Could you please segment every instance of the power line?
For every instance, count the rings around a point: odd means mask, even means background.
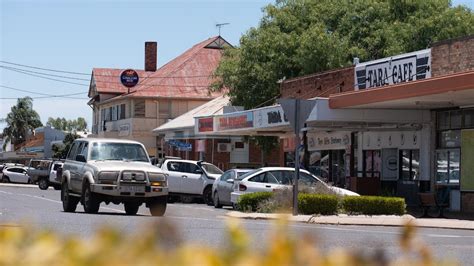
[[[18,91],[35,94],[45,96],[57,97],[56,95],[50,94],[41,93],[32,91],[15,88],[3,85],[0,85],[0,87],[12,90]],[[57,95],[60,96],[70,96],[79,95],[87,93],[88,92],[81,92],[79,93],[75,93],[67,94]]]
[[[8,69],[11,71],[17,72],[22,74],[36,77],[49,80],[65,83],[70,84],[84,86],[88,87],[90,86],[86,84],[73,82],[61,80],[59,79],[51,78],[34,74],[26,72],[23,70],[18,70]]]
[[[59,95],[57,96],[45,96],[31,97],[29,98],[36,99],[45,99],[60,98],[71,99],[84,100],[88,100],[89,98],[71,97],[63,96]],[[5,98],[0,98],[0,100],[16,100],[22,97],[3,97]]]
[[[8,64],[22,67],[46,71],[62,73],[76,75],[82,75],[91,76],[91,73],[76,72],[70,71],[59,70],[55,69],[45,68],[27,65],[9,62],[7,61],[0,60],[0,63]],[[145,78],[160,78],[158,79],[167,78],[210,78],[213,76],[211,75],[200,75],[178,76],[158,76],[154,75],[156,76],[149,76]],[[113,77],[120,77],[120,75],[104,75],[94,74],[94,76]],[[149,75],[153,75],[151,72]],[[22,70],[25,71],[27,70]]]
[[[86,81],[90,81],[90,79],[78,78],[74,77],[70,77],[61,75],[57,75],[46,73],[39,72],[35,71],[28,70],[17,68],[5,66],[0,65],[0,68],[6,69],[12,71],[16,71],[14,70],[21,71],[36,74],[45,75],[49,76],[62,78],[69,79],[79,80]]]

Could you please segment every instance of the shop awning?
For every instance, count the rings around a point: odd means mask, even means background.
[[[376,110],[367,108],[363,109],[330,109],[330,99],[326,98],[317,98],[315,106],[306,122],[307,126],[306,130],[333,130],[356,131],[365,131],[376,130],[380,131],[387,130],[411,130],[421,128],[422,124],[430,122],[431,117],[429,110],[397,109],[378,109]]]
[[[430,109],[456,107],[472,106],[474,102],[474,71],[465,72],[422,80],[376,88],[356,91],[332,95],[329,98],[329,106],[334,109],[343,108],[393,109]]]

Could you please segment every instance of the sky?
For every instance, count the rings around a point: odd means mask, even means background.
[[[234,45],[238,45],[240,37],[252,27],[257,27],[263,15],[262,7],[275,1],[267,0],[219,0],[133,1],[73,0],[69,1],[15,0],[0,0],[0,60],[28,66],[90,74],[94,67],[109,68],[124,68],[144,69],[144,42],[155,40],[158,44],[158,67],[163,65],[195,44],[218,34],[216,23],[231,23],[222,28],[221,36]],[[33,107],[39,114],[44,125],[50,117],[63,117],[67,119],[85,118],[90,129],[92,118],[92,110],[87,104],[87,94],[90,75],[76,75],[48,72],[50,74],[68,76],[87,80],[66,79],[50,76],[48,77],[84,85],[64,83],[23,74],[9,70],[3,67],[12,67],[35,72],[46,72],[42,70],[16,66],[0,62],[0,118],[4,118],[16,102],[16,98],[26,96],[39,97],[43,94],[59,95],[64,94],[79,94],[73,98],[34,98]],[[453,5],[464,4],[474,10],[474,0],[453,0]],[[0,124],[1,131],[5,124]]]

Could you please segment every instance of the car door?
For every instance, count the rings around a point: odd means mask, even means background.
[[[80,151],[83,142],[77,141],[75,142],[74,142],[67,157],[67,163],[65,166],[65,171],[69,171],[70,177],[70,186],[75,192],[79,192],[82,191],[82,180],[80,180],[79,173],[79,169],[81,165],[77,160],[76,162],[76,156]]]
[[[197,165],[193,163],[185,162],[182,163],[182,164],[184,175],[183,173],[181,186],[183,193],[192,194],[202,194],[203,192],[204,178],[204,174],[201,168]]]
[[[231,202],[230,199],[231,192],[233,191],[233,183],[229,183],[228,180],[233,179],[231,180],[235,180],[236,176],[236,172],[231,170],[223,174],[220,178],[217,184],[217,191],[219,199],[220,202],[229,204]]]
[[[166,161],[164,167],[163,167],[164,172],[168,175],[168,186],[169,192],[174,193],[182,193],[181,189],[182,175],[185,175],[181,171],[182,166],[181,165],[182,163],[178,161]]]
[[[276,189],[276,187],[278,183],[277,179],[268,171],[261,173],[252,177],[248,179],[245,185],[247,186],[246,192],[250,193],[253,192],[272,192],[275,187]]]
[[[7,171],[7,175],[9,178],[11,182],[20,183],[27,183],[28,177],[26,174],[26,170],[21,168],[15,167],[11,168],[8,168]]]

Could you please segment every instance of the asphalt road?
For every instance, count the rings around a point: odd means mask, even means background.
[[[82,206],[78,206],[76,213],[63,213],[60,198],[60,192],[50,189],[45,191],[39,190],[36,186],[0,184],[0,226],[11,226],[27,224],[42,228],[48,228],[63,234],[73,234],[83,237],[89,237],[98,229],[104,226],[113,226],[126,233],[132,234],[140,231],[139,229],[157,222],[167,223],[177,230],[172,238],[218,248],[226,247],[226,222],[225,214],[230,209],[217,209],[201,204],[183,204],[179,203],[169,204],[164,217],[152,217],[146,207],[141,207],[137,216],[125,216],[122,205],[108,205],[102,204],[98,214],[93,215],[84,213]],[[356,252],[362,252],[366,254],[372,254],[382,249],[391,258],[398,256],[400,252],[398,241],[402,229],[396,227],[352,226],[327,226],[311,224],[294,223],[289,225],[289,234],[296,239],[306,236],[314,237],[322,250],[327,251],[341,247]],[[418,230],[417,236],[430,247],[437,258],[442,259],[453,258],[465,265],[471,265],[474,258],[474,230],[433,229],[425,228]],[[258,252],[267,242],[274,223],[270,221],[242,220],[241,224],[252,238],[252,246]]]

